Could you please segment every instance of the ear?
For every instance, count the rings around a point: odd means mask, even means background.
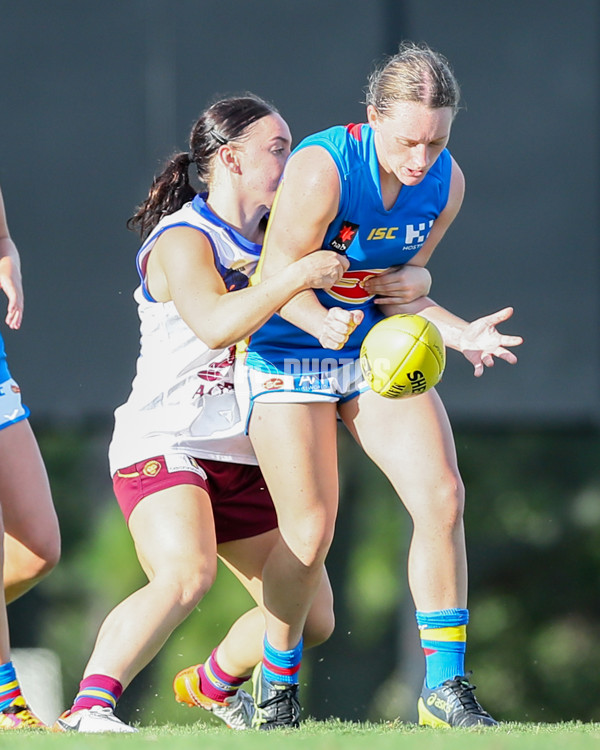
[[[241,170],[240,169],[238,155],[235,149],[228,144],[219,147],[218,156],[222,164],[230,171],[234,173],[239,174]]]
[[[367,121],[373,130],[377,130],[379,125],[380,118],[377,109],[373,105],[369,104],[366,109],[367,117]]]

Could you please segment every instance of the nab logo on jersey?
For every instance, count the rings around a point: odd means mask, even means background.
[[[331,248],[340,253],[345,253],[348,249],[359,229],[359,225],[348,221],[344,221],[337,235],[329,243]]]

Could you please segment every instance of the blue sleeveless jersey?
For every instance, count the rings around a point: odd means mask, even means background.
[[[398,198],[390,211],[384,208],[381,196],[378,162],[374,142],[374,132],[368,124],[336,126],[308,137],[299,144],[296,151],[306,147],[318,145],[326,149],[335,162],[339,175],[341,192],[338,213],[326,231],[323,246],[345,254],[351,265],[340,281],[329,290],[315,290],[318,300],[327,308],[336,307],[364,310],[365,316],[342,350],[324,349],[314,337],[275,315],[249,339],[247,364],[258,366],[261,358],[282,371],[286,360],[297,359],[315,361],[326,359],[346,360],[358,358],[361,343],[369,329],[383,317],[374,300],[361,286],[365,280],[391,267],[407,263],[418,253],[428,236],[433,223],[445,207],[448,199],[452,165],[450,153],[445,148],[420,184],[413,186],[402,185]]]

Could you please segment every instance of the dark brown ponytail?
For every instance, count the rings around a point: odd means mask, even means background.
[[[246,133],[247,129],[258,120],[277,111],[273,106],[253,94],[232,97],[215,102],[204,112],[195,124],[190,135],[190,153],[182,152],[172,157],[163,170],[154,180],[147,197],[127,223],[128,228],[137,231],[145,239],[163,217],[176,211],[196,196],[196,191],[189,182],[189,166],[193,162],[196,167],[198,178],[203,184],[208,185],[210,181],[213,158],[221,146],[233,141],[242,142]]]

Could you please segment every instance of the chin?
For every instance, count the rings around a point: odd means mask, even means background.
[[[402,183],[408,186],[415,186],[419,184],[426,176],[427,172],[425,172],[418,176],[404,176],[401,180]]]

